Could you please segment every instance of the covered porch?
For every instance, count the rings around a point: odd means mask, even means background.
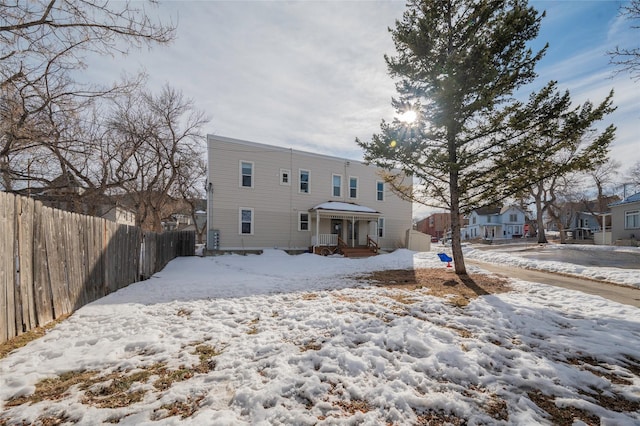
[[[378,223],[381,213],[370,208],[353,203],[339,202],[326,202],[309,209],[312,234],[312,253],[325,255],[334,254],[342,254],[346,256],[361,256],[374,254],[378,253]]]

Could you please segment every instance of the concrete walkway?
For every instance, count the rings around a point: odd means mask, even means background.
[[[597,281],[564,275],[550,272],[526,269],[510,266],[506,266],[498,265],[471,260],[464,260],[467,262],[490,272],[511,278],[515,278],[527,281],[551,285],[596,295],[623,304],[634,306],[640,308],[640,289]]]

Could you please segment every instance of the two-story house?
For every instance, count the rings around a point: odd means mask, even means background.
[[[226,251],[260,250],[266,248],[277,248],[293,251],[306,251],[311,249],[319,253],[318,247],[336,245],[338,238],[350,247],[367,245],[369,239],[374,240],[380,248],[389,250],[404,246],[406,231],[411,229],[412,204],[395,195],[385,181],[380,169],[357,161],[208,134],[208,168],[207,249]]]
[[[506,206],[502,207],[485,207],[472,211],[468,218],[469,222],[467,226],[461,229],[461,237],[463,240],[480,238],[489,240],[519,238],[523,236],[526,222],[526,212],[517,206]]]

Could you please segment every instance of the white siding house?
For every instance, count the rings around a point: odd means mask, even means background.
[[[623,200],[609,205],[611,210],[612,222],[611,220],[612,241],[624,244],[637,245],[640,238],[640,192],[628,197]]]
[[[519,238],[523,236],[526,219],[526,214],[523,210],[516,206],[506,206],[502,208],[496,208],[488,207],[475,210],[469,215],[469,224],[461,230],[461,238],[466,240],[478,238],[490,240],[497,239],[504,239]]]
[[[405,234],[412,224],[412,205],[393,194],[381,175],[381,170],[357,161],[213,135],[208,135],[208,171],[207,250],[229,251],[277,248],[304,252],[314,246],[327,244],[338,236],[350,246],[367,245],[367,237],[373,238],[382,249],[393,249],[404,246]]]

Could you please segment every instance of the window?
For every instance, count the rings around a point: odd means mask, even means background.
[[[625,229],[633,229],[640,228],[640,210],[636,210],[634,211],[629,211],[625,212]]]
[[[349,180],[349,197],[352,198],[357,198],[358,177],[350,177]]]
[[[240,234],[249,235],[253,235],[254,228],[253,225],[253,208],[240,208]]]
[[[384,201],[384,182],[381,181],[377,181],[376,184],[376,199],[379,201]]]
[[[299,183],[300,181],[299,192],[302,193],[310,193],[309,189],[310,173],[308,170],[300,170],[299,173]]]
[[[384,226],[385,224],[384,218],[378,218],[378,237],[380,238],[384,238],[385,230]]]
[[[332,196],[337,197],[341,197],[341,184],[342,176],[340,175],[332,175]]]
[[[305,212],[299,212],[298,229],[300,231],[308,231],[309,229],[309,214]]]
[[[492,216],[487,216],[487,223],[492,223]]]
[[[280,185],[285,185],[290,186],[290,177],[291,173],[290,170],[284,169],[280,169]]]
[[[240,183],[241,187],[253,188],[253,166],[254,166],[253,162],[241,161],[240,166]]]
[[[517,214],[510,214],[509,217],[509,221],[512,222],[517,222],[518,220]]]

